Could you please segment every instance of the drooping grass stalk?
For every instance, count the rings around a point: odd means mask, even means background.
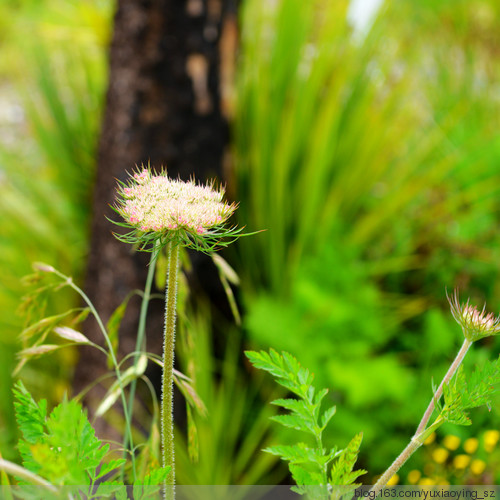
[[[168,265],[168,270],[165,301],[165,319],[164,340],[162,390],[161,407],[161,441],[162,467],[170,467],[170,471],[165,486],[165,497],[170,500],[174,499],[175,469],[173,427],[173,378],[175,335],[176,311],[178,269],[179,247],[175,242],[170,242],[167,247]]]
[[[416,450],[422,445],[426,438],[445,421],[440,414],[432,425],[427,428],[427,425],[435,409],[437,401],[441,398],[445,384],[448,384],[455,373],[461,364],[468,350],[472,344],[471,340],[465,339],[458,353],[444,377],[429,404],[420,422],[414,435],[406,447],[386,471],[382,475],[370,491],[375,495],[371,498],[375,498],[383,487],[386,486],[391,477],[401,468]]]
[[[146,282],[141,304],[134,359],[134,366],[138,361],[138,359],[145,350],[145,332],[147,312],[151,295],[151,291],[159,249],[159,245],[157,241],[151,255]],[[134,403],[137,380],[135,378],[130,385],[128,408],[129,414],[132,415]],[[128,435],[125,435],[123,445],[125,455],[127,453],[128,441]]]
[[[122,378],[117,360],[111,341],[101,318],[90,299],[81,288],[76,285],[70,277],[66,276],[55,269],[51,268],[51,272],[63,279],[65,283],[76,291],[83,299],[89,308],[97,322],[106,342],[115,371],[120,390],[120,395],[124,413],[126,428],[126,434],[132,450],[133,448],[133,440],[131,422],[131,416],[128,410]],[[136,476],[135,458],[133,452],[131,455],[131,460],[133,475],[135,478]],[[124,471],[124,467],[121,468],[121,478],[123,481]]]

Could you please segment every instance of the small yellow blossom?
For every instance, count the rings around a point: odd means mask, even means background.
[[[421,472],[418,470],[413,470],[408,473],[408,477],[407,478],[409,483],[412,484],[416,484],[419,480],[421,477]]]
[[[459,437],[454,435],[446,435],[443,441],[443,444],[447,449],[452,451],[456,450],[459,446],[461,441]]]
[[[422,486],[430,486],[435,484],[435,482],[432,478],[424,477],[423,478],[422,477],[418,483],[418,484]]]
[[[388,487],[389,486],[397,485],[399,482],[399,478],[398,474],[394,474],[389,480],[387,483]]]
[[[473,474],[478,475],[482,474],[486,468],[486,463],[482,460],[478,459],[474,459],[476,460],[473,460],[470,466],[470,469]]]
[[[500,438],[500,432],[497,430],[487,430],[484,434],[484,446],[485,450],[489,453],[494,449]]]
[[[437,449],[433,451],[432,456],[433,460],[437,463],[440,464],[444,463],[447,459],[449,455],[449,453],[446,449],[442,448],[437,448]]]
[[[470,454],[471,454],[475,453],[478,448],[478,439],[476,438],[470,438],[465,441],[463,446],[465,451]]]
[[[465,469],[469,464],[471,460],[470,456],[465,454],[460,454],[456,456],[455,455],[453,462],[454,467],[457,469]]]
[[[431,434],[425,439],[424,444],[425,445],[429,445],[433,443],[435,441],[436,437],[436,433],[434,432]]]

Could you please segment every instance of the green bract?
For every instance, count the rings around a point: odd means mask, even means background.
[[[457,289],[451,298],[447,295],[453,317],[462,328],[465,338],[471,342],[500,333],[500,316],[496,317],[491,313],[486,313],[484,305],[480,312],[476,306],[471,306],[468,301],[464,304],[460,304]]]
[[[114,234],[120,241],[135,244],[142,250],[151,250],[154,242],[159,240],[162,247],[170,242],[176,245],[188,247],[205,252],[209,252],[217,248],[229,244],[242,230],[237,228],[226,228],[225,224],[236,209],[236,204],[230,204],[223,200],[224,191],[222,188],[216,189],[213,184],[199,185],[192,179],[187,182],[170,179],[164,171],[155,176],[150,169],[145,169],[130,176],[128,184],[120,183],[115,211],[121,215],[125,222],[116,224],[132,229],[128,234]]]

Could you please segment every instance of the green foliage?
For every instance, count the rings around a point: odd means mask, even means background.
[[[487,362],[481,366],[477,366],[471,374],[466,374],[462,364],[461,366],[449,384],[445,385],[443,389],[444,399],[444,405],[440,413],[447,422],[459,425],[472,425],[466,410],[484,405],[491,411],[492,395],[499,390],[500,378],[500,357],[495,361],[491,361]]]
[[[121,466],[125,463],[125,459],[108,459],[111,445],[102,443],[96,436],[94,430],[88,420],[85,412],[76,400],[65,400],[48,413],[46,399],[37,403],[20,380],[14,387],[16,417],[22,437],[19,442],[19,448],[25,468],[56,486],[78,486],[78,492],[86,494],[90,498],[127,498],[124,482],[114,478]],[[156,498],[169,472],[169,468],[154,468],[143,476],[136,476],[133,485],[133,498],[142,499]]]
[[[269,447],[263,450],[280,457],[289,463],[290,472],[298,487],[296,491],[302,494],[311,494],[310,486],[323,486],[322,490],[315,490],[314,494],[315,498],[337,498],[351,491],[357,486],[356,479],[367,471],[361,470],[353,471],[363,434],[356,435],[345,449],[339,451],[335,448],[328,450],[323,445],[322,434],[335,413],[335,406],[329,407],[322,412],[321,407],[322,402],[328,393],[327,388],[317,391],[313,385],[313,376],[307,369],[303,368],[293,356],[285,352],[279,354],[272,348],[268,353],[264,351],[259,352],[247,351],[246,355],[254,366],[271,374],[276,382],[295,395],[298,399],[278,399],[271,402],[291,413],[270,417],[275,421],[286,427],[304,432],[313,438],[314,446],[309,446],[305,443],[299,442],[291,446],[275,446]]]
[[[247,371],[243,370],[240,363],[241,347],[237,329],[224,323],[223,350],[218,350],[211,324],[211,315],[206,302],[198,296],[196,311],[181,309],[177,345],[177,362],[190,377],[194,388],[206,407],[206,412],[193,412],[188,421],[188,437],[180,429],[175,433],[176,447],[176,476],[179,484],[202,485],[238,485],[280,484],[286,473],[275,456],[261,453],[261,449],[271,445],[274,433],[271,428],[269,419],[274,413],[272,407],[261,405],[260,392],[266,384],[262,377],[249,378]]]
[[[0,118],[0,213],[3,221],[0,231],[0,265],[4,272],[0,289],[1,328],[0,343],[2,373],[0,387],[7,388],[13,383],[10,376],[17,344],[17,333],[23,326],[15,311],[24,292],[20,279],[29,272],[32,261],[40,259],[55,264],[79,279],[82,273],[83,257],[86,253],[90,195],[94,166],[94,156],[107,77],[105,48],[109,36],[113,2],[97,0],[82,2],[75,0],[21,1],[0,3],[0,42],[2,46],[2,57],[0,61],[0,107],[5,111]],[[55,400],[65,388],[73,360],[70,354],[58,355],[58,363],[36,362],[23,376],[31,381],[35,393],[41,385],[51,388],[50,399]],[[13,458],[15,453],[12,446],[16,438],[10,391],[6,389],[0,400],[0,444],[6,457]],[[52,299],[46,303],[46,315],[76,306],[72,299],[61,296],[56,305]]]
[[[496,3],[491,0],[467,2],[398,2],[385,5],[369,34],[355,38],[346,15],[349,2],[247,1],[242,6],[242,36],[234,129],[240,224],[267,231],[239,245],[249,335],[259,348],[274,347],[300,356],[305,364],[316,367],[319,383],[337,388],[332,397],[345,401],[345,420],[338,416],[333,423],[334,432],[345,438],[361,426],[360,413],[371,412],[364,435],[365,448],[377,447],[368,459],[379,468],[393,457],[426,403],[426,379],[442,375],[444,354],[454,347],[458,334],[440,312],[445,309],[443,285],[469,283],[472,290],[485,290],[488,302],[498,303],[500,296],[494,278],[500,250],[497,242],[499,179],[496,92],[498,52],[493,49],[500,21]],[[386,434],[389,421],[391,437],[381,442],[376,437]]]
[[[22,437],[19,442],[19,448],[24,466],[29,470],[39,475],[55,485],[92,485],[98,479],[120,467],[125,460],[120,459],[102,463],[109,451],[109,444],[103,445],[96,436],[81,406],[74,400],[64,401],[53,409],[51,413],[47,413],[47,403],[44,399],[37,405],[20,380],[14,388],[16,417]]]

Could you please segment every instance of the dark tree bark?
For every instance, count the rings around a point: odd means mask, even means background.
[[[114,203],[116,179],[124,180],[134,166],[149,163],[157,168],[166,165],[170,176],[186,179],[194,173],[198,180],[221,175],[224,150],[228,140],[227,123],[221,111],[220,86],[220,41],[226,3],[221,0],[119,0],[115,18],[114,33],[110,50],[110,78],[99,148],[93,207],[90,251],[85,289],[105,322],[132,289],[143,289],[149,256],[142,253],[132,254],[130,247],[117,241],[111,234],[118,229],[105,218],[117,218],[109,205]],[[83,388],[105,370],[102,356],[88,349],[83,351],[76,371],[75,390]],[[120,332],[120,352],[134,351],[140,301],[136,298],[131,301]],[[162,305],[158,304],[148,316],[148,349],[160,353],[162,340]],[[103,344],[102,336],[94,320],[87,320],[86,333],[93,341]],[[197,267],[204,267],[205,260],[197,260]]]

